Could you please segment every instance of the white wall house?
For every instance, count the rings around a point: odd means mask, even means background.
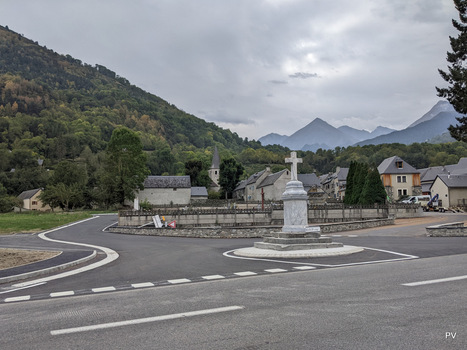
[[[191,181],[189,176],[148,176],[144,182],[144,190],[139,191],[136,195],[140,203],[147,200],[151,205],[167,205],[171,204],[178,205],[187,205],[190,203],[192,191],[191,188]]]

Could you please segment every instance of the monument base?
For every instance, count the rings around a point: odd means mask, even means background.
[[[260,249],[267,249],[280,251],[301,250],[317,249],[336,248],[343,247],[343,243],[333,243],[331,237],[321,237],[318,232],[305,232],[301,233],[293,232],[278,232],[273,234],[273,236],[268,236],[263,238],[263,242],[255,242],[253,247]]]

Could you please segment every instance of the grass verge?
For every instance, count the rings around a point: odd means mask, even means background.
[[[34,211],[29,212],[17,213],[10,213],[0,214],[0,235],[16,233],[29,233],[42,231],[91,217],[91,212],[72,212],[50,213],[46,213]]]

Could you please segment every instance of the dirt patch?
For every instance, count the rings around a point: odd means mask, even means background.
[[[43,251],[29,250],[4,248],[0,249],[0,270],[6,269],[19,266],[25,265],[36,262],[52,258],[60,254],[62,252],[52,251]]]

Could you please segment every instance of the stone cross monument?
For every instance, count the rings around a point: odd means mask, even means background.
[[[263,242],[255,242],[254,247],[260,249],[264,249],[280,251],[303,250],[307,250],[323,248],[332,248],[343,247],[342,243],[333,243],[331,237],[321,237],[319,226],[312,227],[308,226],[308,208],[307,203],[308,197],[307,193],[304,189],[302,182],[298,181],[297,170],[297,164],[302,163],[302,159],[297,157],[295,152],[291,152],[291,157],[285,159],[286,163],[291,163],[291,180],[286,185],[285,191],[282,196],[284,208],[284,225],[281,232],[274,232],[271,236],[263,238]]]

